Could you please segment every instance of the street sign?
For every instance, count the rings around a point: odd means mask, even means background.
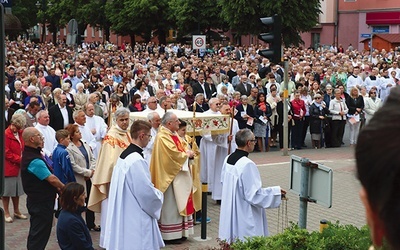
[[[195,49],[206,49],[206,36],[204,35],[193,35],[192,38],[192,48]]]
[[[361,33],[361,38],[371,38],[371,34],[369,33],[363,33],[362,35]]]
[[[76,20],[75,19],[71,19],[68,23],[67,30],[68,32],[66,42],[67,45],[76,45],[77,41],[78,29],[78,24]]]
[[[389,26],[375,26],[377,27],[373,27],[373,33],[389,33]]]
[[[310,167],[309,177],[308,194],[307,198],[311,201],[326,207],[329,208],[332,206],[332,192],[333,170],[321,164],[315,163],[310,163],[316,165],[316,167]],[[303,166],[302,167],[303,158],[293,155],[291,157],[290,189],[294,193],[300,195],[302,183],[301,174]]]

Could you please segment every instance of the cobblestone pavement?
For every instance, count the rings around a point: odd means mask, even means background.
[[[358,193],[360,187],[354,173],[355,162],[353,149],[347,146],[340,147],[342,148],[322,149],[306,149],[293,151],[289,151],[290,154],[308,158],[312,161],[321,163],[333,169],[333,190],[332,207],[328,208],[315,204],[308,203],[308,212],[307,229],[312,230],[319,230],[319,220],[324,219],[334,222],[339,221],[343,224],[353,224],[357,226],[365,225],[364,212]],[[262,178],[264,186],[279,185],[285,189],[289,189],[290,165],[290,157],[286,156],[282,156],[282,152],[278,151],[273,151],[266,153],[251,153],[250,158],[255,161],[259,168]],[[201,226],[196,224],[194,237],[189,237],[187,241],[180,245],[168,245],[165,249],[218,249],[218,242],[217,242],[220,207],[208,195],[208,216],[213,220],[207,226],[207,236],[209,239],[205,241],[199,241],[194,238],[200,238]],[[5,232],[6,239],[5,241],[6,249],[18,250],[22,249],[26,249],[26,242],[29,226],[29,220],[14,220],[14,223],[6,223]],[[298,222],[299,209],[299,199],[296,195],[289,191],[287,196],[289,200],[287,202],[287,215],[288,221]],[[283,220],[285,212],[278,217],[278,209],[271,209],[267,211],[270,233],[274,234],[278,233],[278,219]],[[59,249],[56,239],[54,227],[46,249]],[[90,232],[96,249],[100,249],[98,246],[99,236],[99,232]],[[20,198],[21,211],[27,213],[25,202],[26,197],[25,195]],[[100,215],[96,213],[96,218],[99,222]]]

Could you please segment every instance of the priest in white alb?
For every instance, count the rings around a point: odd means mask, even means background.
[[[96,143],[96,147],[93,151],[93,153],[96,159],[97,159],[101,146],[103,138],[106,136],[107,132],[107,125],[104,121],[104,119],[99,116],[95,115],[94,109],[94,105],[90,103],[86,103],[88,104],[85,104],[86,124],[85,125],[89,128],[95,139]]]
[[[222,193],[221,176],[222,165],[225,158],[228,154],[228,149],[229,143],[228,141],[229,133],[215,135],[211,135],[211,131],[203,130],[202,138],[200,142],[200,158],[201,165],[200,172],[200,178],[202,183],[208,183],[208,190],[212,193],[211,197],[219,203],[220,202]],[[212,116],[217,114],[221,114],[220,111],[221,103],[218,98],[211,98],[209,102],[210,109],[203,113]]]
[[[82,135],[82,139],[86,142],[87,142],[90,147],[92,150],[92,152],[96,150],[96,142],[94,137],[91,131],[87,125],[86,124],[86,115],[84,111],[82,110],[75,110],[73,114],[73,118],[75,122],[76,126],[77,124]]]
[[[248,129],[242,129],[236,135],[235,139],[238,147],[235,152],[231,154],[225,159],[222,171],[222,180],[223,185],[222,192],[222,202],[220,211],[219,232],[219,238],[231,243],[238,239],[243,240],[247,237],[260,236],[268,236],[268,226],[265,209],[268,208],[276,208],[280,206],[281,202],[281,196],[287,192],[277,186],[263,188],[259,172],[257,167],[253,161],[248,158],[248,154],[253,151],[256,140],[253,133]]]
[[[35,127],[44,137],[44,143],[43,152],[49,157],[51,157],[54,150],[57,147],[58,143],[56,140],[55,134],[56,134],[55,130],[50,126],[49,125],[49,116],[48,111],[44,110],[40,110],[36,115],[37,121],[37,125],[36,123]]]
[[[163,200],[163,193],[159,190],[155,188],[151,181],[148,163],[144,160],[143,149],[148,143],[151,138],[150,133],[151,126],[149,122],[138,120],[132,124],[130,134],[131,134],[132,142],[121,154],[114,168],[112,176],[109,194],[105,236],[105,249],[121,249],[144,250],[160,249],[164,244],[158,225],[157,221],[160,217]]]

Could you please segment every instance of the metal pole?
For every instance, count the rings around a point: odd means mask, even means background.
[[[5,38],[4,15],[4,8],[2,4],[0,4],[0,63],[1,61],[0,70],[0,83],[4,85],[5,79]],[[0,144],[2,149],[0,153],[0,196],[2,196],[4,191],[4,161],[5,157],[4,152],[4,138],[2,135],[0,139]],[[5,230],[4,211],[0,207],[0,250],[5,250]],[[5,97],[4,92],[0,95],[0,106],[1,110],[4,110],[5,101]],[[5,132],[5,124],[4,119],[1,119],[0,124],[0,130]]]
[[[201,222],[201,238],[202,240],[206,240],[207,238],[207,200],[208,188],[208,184],[206,183],[202,183],[202,199]]]
[[[283,102],[283,156],[288,156],[288,137],[289,139],[288,130],[288,97],[289,99],[288,92],[288,81],[289,81],[288,77],[288,73],[289,69],[288,62],[286,59],[284,62],[284,83],[283,87],[284,91]]]
[[[299,227],[303,229],[306,229],[307,221],[307,213],[308,199],[309,179],[309,174],[310,170],[309,165],[310,161],[306,158],[302,158],[301,161],[302,168],[301,169],[301,181],[300,196],[300,200],[299,221]]]
[[[373,42],[373,27],[371,27],[372,31],[371,32],[370,47],[370,61],[372,64],[372,56]]]

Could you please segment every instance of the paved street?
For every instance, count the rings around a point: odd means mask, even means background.
[[[361,202],[358,197],[359,185],[354,173],[355,161],[354,163],[353,149],[346,145],[340,148],[328,149],[307,149],[292,151],[288,153],[302,157],[306,157],[313,161],[319,162],[333,169],[333,193],[332,208],[328,209],[319,205],[313,204],[308,204],[308,213],[307,228],[310,230],[319,230],[319,223],[320,219],[326,219],[333,222],[339,221],[343,224],[353,224],[357,226],[365,225],[364,212]],[[254,153],[250,154],[250,158],[258,164],[264,186],[273,185],[281,185],[283,189],[288,189],[289,185],[290,167],[289,163],[290,157],[282,156],[282,152],[276,151],[265,153]],[[197,241],[193,238],[200,236],[200,225],[195,225],[195,235],[187,240],[184,244],[178,245],[170,245],[165,249],[210,249],[218,247],[217,239],[218,235],[219,213],[220,206],[215,204],[209,196],[208,203],[208,216],[212,219],[211,223],[207,225],[207,236],[211,238],[206,241]],[[6,224],[6,249],[11,249],[15,250],[26,249],[26,239],[29,227],[29,221],[15,220],[14,223]],[[297,196],[288,191],[287,214],[288,221],[298,222],[299,201]],[[267,215],[269,223],[269,229],[271,234],[276,234],[278,227],[278,209],[272,209],[267,211]],[[47,249],[59,249],[56,241],[55,230],[53,230]],[[92,238],[98,249],[99,232],[91,232]],[[25,202],[25,195],[21,199],[21,210],[26,213]],[[99,214],[96,219],[100,219]],[[283,217],[281,213],[281,222]]]

